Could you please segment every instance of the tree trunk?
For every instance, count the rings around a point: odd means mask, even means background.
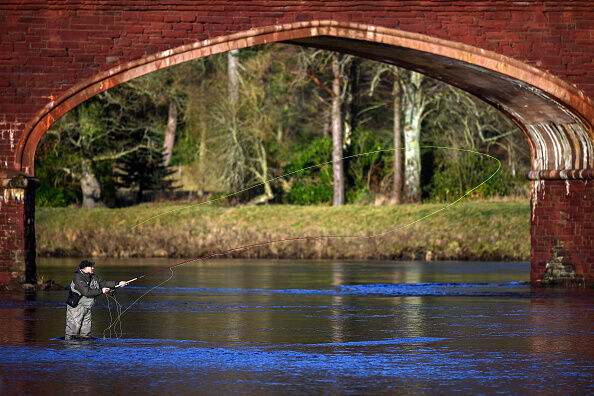
[[[163,164],[165,167],[169,166],[175,141],[178,115],[177,108],[175,102],[172,98],[169,103],[168,123],[167,124],[165,137],[164,144],[164,149]]]
[[[348,147],[351,143],[352,135],[357,126],[356,114],[358,113],[358,96],[360,68],[361,68],[360,64],[361,58],[354,58],[351,60],[343,60],[343,68],[341,77],[348,77],[344,79],[344,99],[341,104],[343,119],[343,124],[342,137],[343,147]]]
[[[237,103],[239,95],[239,83],[238,66],[238,62],[236,56],[239,50],[232,50],[228,52],[227,60],[228,59],[228,85],[229,103],[234,106]]]
[[[333,90],[332,101],[332,134],[333,148],[332,152],[333,170],[333,206],[339,206],[344,205],[344,185],[343,164],[342,159],[343,155],[342,148],[342,125],[340,91],[340,82],[339,55],[335,52],[332,56],[332,67],[333,77],[332,86]]]
[[[398,70],[395,66],[394,68],[393,75],[394,75],[393,96],[393,121],[394,155],[393,176],[394,178],[393,183],[392,200],[394,205],[400,205],[402,201],[401,193],[402,191],[402,154],[401,131],[401,119],[400,115],[401,111],[401,103],[400,80]]]
[[[411,203],[419,202],[421,197],[421,185],[420,181],[421,171],[420,146],[420,134],[422,117],[425,105],[423,99],[422,84],[424,76],[415,72],[410,72],[410,79],[403,86],[403,99],[402,103],[403,111],[403,118],[404,146],[405,153],[404,164],[404,201]]]
[[[273,199],[274,197],[268,177],[268,171],[267,156],[265,148],[260,140],[258,149],[259,155],[256,159],[257,163],[261,170],[253,169],[252,172],[257,179],[263,184],[264,188],[264,193],[254,198],[248,202],[248,205],[257,205],[264,204]]]
[[[82,208],[92,208],[97,207],[100,202],[101,196],[101,186],[99,182],[95,176],[90,169],[89,164],[83,164],[82,176],[80,180],[82,193],[83,197]]]
[[[200,194],[202,194],[205,189],[207,178],[206,179],[207,170],[207,166],[206,162],[207,158],[207,142],[206,144],[207,135],[206,128],[202,123],[200,129],[200,136],[198,166],[199,171],[198,175]]]
[[[417,123],[413,122],[413,123],[404,125],[405,154],[404,177],[404,194],[406,202],[412,203],[419,202],[421,195],[420,178],[421,168],[419,138],[419,128]]]

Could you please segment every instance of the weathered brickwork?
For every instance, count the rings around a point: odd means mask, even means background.
[[[533,182],[531,245],[532,243],[531,280],[538,283],[545,271],[547,262],[551,261],[554,247],[561,245],[569,254],[569,263],[575,267],[576,273],[584,277],[588,283],[593,284],[594,269],[594,180],[549,180]]]
[[[35,283],[36,279],[35,244],[35,225],[34,221],[35,203],[35,190],[39,184],[38,180],[26,178],[22,176],[0,179],[4,187],[0,187],[0,284],[17,283]]]
[[[332,21],[344,24],[355,23],[424,35],[492,52],[534,67],[548,75],[533,74],[528,80],[522,77],[526,69],[517,69],[515,78],[530,84],[542,84],[551,100],[573,111],[578,122],[561,116],[540,123],[522,126],[526,133],[536,137],[529,143],[537,171],[568,169],[556,156],[546,154],[560,152],[552,143],[559,140],[555,134],[568,135],[569,148],[564,148],[572,169],[589,168],[593,156],[580,153],[584,145],[592,152],[594,79],[594,2],[581,0],[565,1],[531,1],[411,0],[281,1],[215,0],[207,2],[188,0],[145,1],[141,0],[65,0],[59,1],[9,0],[0,3],[0,171],[7,170],[33,175],[33,158],[37,140],[54,120],[79,102],[120,82],[119,67],[181,46],[252,30],[260,37],[260,41],[246,37],[243,44],[267,42],[258,30],[275,25],[320,21]],[[32,212],[25,213],[25,206],[4,201],[0,210],[0,282],[10,274],[23,272],[18,263],[31,262],[31,245],[26,249],[22,242],[33,237],[23,226],[17,227],[12,221],[32,221]],[[98,84],[52,113],[54,101],[76,94],[73,90],[103,72],[114,73],[114,77]],[[481,92],[481,82],[473,79],[466,88],[487,100],[493,92]],[[533,248],[537,252],[550,249],[551,240],[533,236]],[[500,106],[511,115],[524,105],[512,103],[511,107]],[[511,65],[504,63],[495,66],[495,70],[505,75]],[[587,226],[583,223],[575,232],[587,232]],[[552,228],[555,219],[542,226]],[[557,77],[571,89],[558,84]],[[165,62],[154,67],[167,67]],[[483,66],[481,59],[475,66]]]

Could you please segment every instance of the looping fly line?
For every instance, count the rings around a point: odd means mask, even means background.
[[[110,318],[110,325],[102,332],[105,339],[107,332],[111,338],[112,331],[117,339],[122,336],[121,317],[134,305],[152,291],[166,283],[174,277],[174,268],[196,261],[224,255],[234,252],[261,246],[307,240],[326,239],[371,239],[381,237],[409,227],[448,209],[493,178],[501,170],[501,162],[496,157],[473,150],[438,146],[419,146],[423,148],[442,149],[481,155],[497,162],[497,169],[487,178],[479,184],[467,191],[457,199],[434,211],[408,223],[377,234],[367,235],[310,235],[259,242],[235,247],[225,250],[215,252],[167,266],[129,280],[126,284],[134,282],[138,280],[169,269],[171,273],[168,279],[151,288],[135,300],[123,311],[114,296],[108,296],[108,307]],[[116,240],[107,251],[105,259],[124,237],[132,231],[156,218],[198,206],[210,204],[229,198],[250,190],[305,171],[317,168],[343,160],[374,154],[394,151],[397,149],[382,149],[364,153],[356,154],[344,157],[338,160],[329,161],[307,167],[272,178],[268,180],[220,197],[203,202],[169,210],[144,219],[129,229]],[[112,317],[109,299],[113,299],[116,307],[117,315]]]

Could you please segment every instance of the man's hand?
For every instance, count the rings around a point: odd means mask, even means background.
[[[110,290],[110,288],[104,288],[106,287],[102,288],[102,291],[104,294],[109,292]]]
[[[127,282],[123,281],[120,281],[117,287],[122,287],[127,285]]]

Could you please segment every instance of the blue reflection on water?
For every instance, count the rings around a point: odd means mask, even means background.
[[[531,304],[535,292],[524,282],[482,283],[357,284],[320,288],[226,288],[162,287],[154,289],[155,297],[142,300],[132,308],[138,321],[147,316],[173,322],[163,339],[140,338],[66,342],[50,340],[0,346],[0,380],[13,387],[17,381],[34,384],[31,393],[44,394],[44,378],[54,378],[56,383],[49,393],[64,389],[64,394],[78,391],[80,378],[94,377],[102,386],[106,377],[118,389],[134,393],[217,393],[224,389],[240,393],[288,389],[308,393],[403,393],[452,392],[488,393],[512,390],[519,393],[550,392],[552,382],[557,393],[592,393],[594,389],[592,361],[584,350],[590,343],[578,348],[575,340],[591,340],[593,334],[587,324],[573,327],[576,320],[592,314],[590,301],[571,312],[569,303]],[[35,301],[0,301],[0,308],[49,310],[65,309],[61,299]],[[193,328],[184,333],[183,317],[206,317],[204,324],[213,326],[202,332]],[[150,287],[128,287],[120,294],[127,304],[148,291]],[[244,337],[232,342],[225,334],[236,327],[244,328]],[[175,334],[196,334],[196,340],[175,340]],[[264,341],[254,341],[256,334],[269,330],[272,335]],[[259,311],[287,313],[274,321]],[[223,319],[216,328],[212,323],[218,311]],[[310,322],[290,322],[296,318],[313,318]],[[139,336],[158,337],[160,333],[146,333]],[[246,317],[228,315],[230,310]],[[283,338],[285,331],[290,332],[290,338]],[[239,317],[238,322],[226,322]],[[397,297],[416,297],[409,300]]]
[[[167,373],[169,380],[174,372],[183,372],[191,377],[200,373],[201,369],[216,370],[246,370],[250,372],[260,372],[281,371],[291,376],[308,375],[318,372],[331,372],[335,375],[379,380],[383,377],[433,382],[470,379],[486,386],[493,380],[506,381],[525,378],[527,372],[519,370],[506,371],[506,362],[516,364],[520,361],[533,369],[543,364],[541,360],[509,351],[505,353],[483,353],[480,357],[455,351],[442,344],[445,338],[415,337],[372,341],[314,344],[307,345],[299,344],[251,346],[240,343],[229,347],[218,347],[204,342],[162,339],[96,340],[92,342],[65,342],[53,341],[44,346],[0,346],[0,353],[3,366],[17,366],[34,368],[31,372],[57,373],[57,367],[76,363],[76,372],[81,373],[92,370],[100,370],[103,376],[117,375],[122,371],[146,371]],[[576,367],[572,367],[570,361],[561,362],[549,361],[549,368],[559,375],[576,376]],[[337,351],[315,352],[320,347],[342,348]],[[496,364],[492,370],[483,370],[485,366]],[[385,347],[397,347],[401,349],[385,349]],[[415,349],[403,349],[404,345]]]
[[[435,366],[445,363],[449,365],[455,364],[454,355],[426,345],[445,340],[440,338],[422,337],[415,337],[374,341],[316,344],[287,344],[280,350],[272,346],[253,347],[240,344],[227,348],[208,346],[203,343],[194,341],[139,339],[116,340],[112,339],[88,341],[56,342],[51,343],[44,348],[34,347],[4,346],[0,348],[3,364],[35,365],[67,363],[76,360],[90,366],[94,365],[109,370],[117,370],[122,367],[142,366],[154,369],[166,369],[173,365],[178,370],[188,366],[216,366],[227,369],[258,370],[280,369],[295,370],[333,370],[357,376],[366,376],[381,373],[419,375],[421,367],[411,364],[414,360]],[[408,354],[403,355],[379,353],[367,348],[348,349],[349,353],[324,353],[307,351],[313,347],[373,347],[400,344],[415,345],[421,353]],[[434,373],[433,368],[426,366],[426,373],[439,376],[445,373]],[[463,359],[457,359],[461,363],[470,361]],[[52,371],[51,366],[47,366],[47,370]]]
[[[470,295],[474,296],[481,295],[499,295],[511,292],[517,293],[521,292],[525,293],[530,291],[530,285],[526,282],[508,282],[504,283],[429,283],[407,284],[373,284],[340,286],[333,289],[299,289],[295,288],[287,289],[239,288],[210,288],[188,287],[154,287],[151,292],[158,293],[176,294],[187,293],[210,294],[278,294],[344,296],[372,296],[376,295],[391,296],[450,296]],[[142,287],[128,287],[128,291],[144,292],[152,288]]]

